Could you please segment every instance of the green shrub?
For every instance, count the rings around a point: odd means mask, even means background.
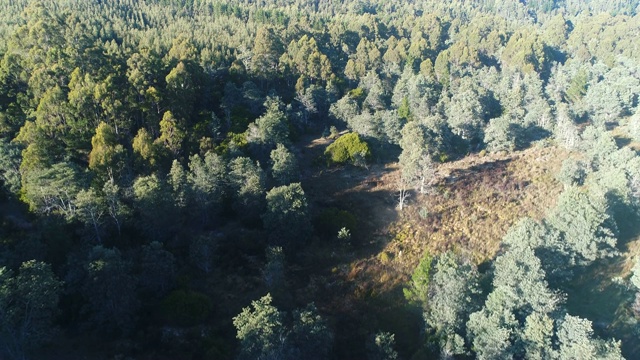
[[[350,90],[349,93],[348,93],[350,97],[358,101],[363,101],[366,96],[364,89],[360,88],[357,88]]]
[[[193,291],[183,290],[175,290],[162,301],[161,309],[164,317],[171,325],[186,326],[192,326],[199,323],[208,317],[212,309],[212,301],[207,295]]]
[[[325,150],[325,155],[328,159],[330,163],[339,164],[343,164],[347,163],[356,164],[357,161],[363,158],[366,160],[370,159],[371,153],[367,143],[361,139],[357,133],[349,133],[340,137]]]

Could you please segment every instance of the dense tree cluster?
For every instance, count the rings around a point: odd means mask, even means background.
[[[542,223],[525,218],[505,236],[503,250],[486,274],[458,253],[426,255],[412,279],[406,296],[423,308],[429,342],[445,358],[468,353],[480,358],[566,358],[570,355],[588,358],[620,358],[620,343],[595,337],[590,321],[573,316],[564,309],[561,288],[588,265],[618,255],[617,238],[637,212],[640,195],[640,162],[633,151],[619,146],[607,130],[618,125],[634,139],[640,139],[640,53],[637,47],[639,1],[443,1],[425,0],[403,3],[382,0],[327,2],[288,0],[86,1],[19,0],[0,3],[0,245],[0,357],[26,358],[55,338],[83,332],[91,341],[134,339],[124,352],[147,351],[154,341],[170,351],[210,357],[331,359],[332,326],[313,304],[301,308],[288,290],[287,264],[304,261],[303,251],[315,240],[337,236],[349,243],[356,219],[338,208],[327,217],[341,217],[330,224],[312,220],[317,211],[307,198],[304,170],[312,164],[300,163],[299,138],[333,127],[349,130],[333,137],[318,165],[362,166],[399,153],[401,209],[409,192],[429,193],[436,164],[480,151],[507,153],[552,141],[583,156],[566,161],[558,177],[567,187]],[[373,359],[397,359],[394,334],[380,331],[358,347]],[[199,340],[181,348],[180,341],[191,338],[176,329],[203,327]],[[232,317],[239,343],[219,345],[229,338]],[[230,269],[245,276],[242,281],[224,275]],[[251,285],[273,294],[261,298]],[[479,284],[481,280],[492,283],[490,292]],[[227,320],[212,326],[212,318]]]

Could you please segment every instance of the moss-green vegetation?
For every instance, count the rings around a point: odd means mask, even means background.
[[[338,139],[326,148],[325,153],[330,163],[337,164],[344,164],[348,163],[356,165],[360,161],[368,161],[371,156],[371,153],[367,143],[363,140],[360,137],[357,133],[349,133],[339,137]]]

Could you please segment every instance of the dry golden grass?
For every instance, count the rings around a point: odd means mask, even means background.
[[[466,253],[478,264],[494,257],[499,249],[501,239],[509,228],[522,217],[543,218],[547,211],[552,207],[564,187],[554,178],[568,154],[565,150],[555,147],[541,148],[535,147],[512,154],[471,155],[461,160],[441,165],[437,172],[437,180],[432,192],[426,195],[412,194],[407,207],[399,213],[397,220],[378,232],[387,236],[378,239],[385,243],[380,252],[365,259],[359,259],[348,275],[347,280],[368,283],[374,293],[384,293],[398,288],[406,282],[424,253],[437,254],[450,249]],[[380,181],[388,192],[396,191],[393,187],[400,171],[384,173]]]

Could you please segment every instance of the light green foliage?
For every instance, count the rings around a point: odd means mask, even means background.
[[[628,128],[629,133],[634,140],[636,141],[640,141],[640,106],[633,115],[629,118],[627,126]]]
[[[286,336],[286,331],[283,324],[283,315],[276,307],[271,304],[272,300],[271,295],[268,294],[258,300],[253,301],[250,307],[243,308],[242,312],[232,319],[237,332],[236,338],[240,341],[240,359],[269,359],[283,355]]]
[[[154,143],[152,138],[148,131],[144,128],[141,128],[133,139],[132,146],[134,154],[136,154],[139,165],[148,165],[152,167],[156,165],[160,156],[160,152],[159,147],[156,143]]]
[[[190,190],[195,204],[201,213],[203,221],[205,220],[216,210],[216,206],[220,204],[224,190],[224,181],[226,169],[226,165],[221,157],[212,152],[205,153],[204,159],[198,155],[191,155],[189,165],[189,171],[187,175]]]
[[[539,348],[544,346],[547,337],[539,335],[537,339],[544,342],[534,344],[526,342],[533,340],[532,327],[536,318],[544,318],[553,314],[562,298],[549,289],[542,269],[540,260],[536,257],[532,249],[528,247],[514,247],[497,258],[494,265],[493,291],[489,294],[483,309],[470,315],[467,325],[468,332],[473,344],[473,349],[479,359],[505,359],[515,357],[521,358],[529,355],[528,350],[538,354]],[[530,323],[524,321],[530,317]]]
[[[579,360],[590,359],[599,359],[614,360],[623,359],[620,347],[620,343],[613,340],[607,341],[595,338],[594,339],[591,321],[574,316],[566,315],[560,323],[557,333],[559,348],[558,355],[560,359]]]
[[[454,93],[446,110],[448,122],[454,133],[460,136],[464,139],[471,142],[482,139],[484,120],[484,108],[481,102],[481,95],[474,84],[467,78],[465,78]]]
[[[58,303],[61,293],[62,283],[55,276],[49,264],[33,260],[22,263],[17,276],[11,278],[11,272],[4,268],[0,268],[0,353],[14,359],[24,359],[31,351],[35,350],[49,341],[54,333],[54,326],[55,318],[58,312]]]
[[[269,232],[269,239],[272,244],[281,245],[287,250],[291,250],[302,246],[310,236],[312,229],[309,217],[308,203],[304,191],[299,183],[294,183],[286,186],[276,187],[270,190],[266,195],[267,209],[265,213],[262,217],[265,227]]]
[[[548,277],[553,277],[554,279],[565,280],[571,276],[570,267],[564,254],[565,245],[563,244],[560,231],[552,227],[537,221],[530,218],[522,218],[518,223],[511,227],[503,238],[503,243],[509,246],[510,249],[521,248],[529,248],[534,250],[539,258]]]
[[[183,167],[178,160],[173,160],[171,168],[169,173],[167,177],[168,182],[171,187],[172,193],[172,197],[175,204],[177,208],[183,208],[187,206],[188,200],[189,191],[187,179],[187,175]]]
[[[345,227],[343,227],[338,231],[337,238],[342,244],[349,245],[350,243],[351,238],[351,234],[350,230]]]
[[[352,118],[360,113],[360,108],[356,99],[352,95],[347,94],[339,100],[330,106],[329,114],[335,118],[345,123],[349,122]]]
[[[431,138],[423,126],[414,121],[406,124],[402,130],[402,137],[400,144],[402,151],[399,157],[403,180],[410,186],[417,189],[422,193],[426,192],[434,176],[434,167],[431,158],[434,150],[431,147]]]
[[[560,181],[566,186],[582,185],[586,177],[587,173],[587,168],[583,162],[572,158],[570,158],[563,161],[560,171],[555,177]]]
[[[296,180],[299,173],[298,163],[296,158],[283,144],[278,144],[274,150],[272,150],[270,155],[271,161],[271,174],[277,185],[286,185]]]
[[[272,27],[262,26],[257,30],[253,43],[253,57],[251,60],[251,69],[258,75],[265,78],[270,78],[274,76],[277,70],[278,60],[281,55],[283,50],[281,40]]]
[[[289,142],[289,131],[287,118],[283,110],[283,104],[279,97],[268,97],[264,104],[266,112],[252,124],[249,126],[247,139],[252,142],[272,148],[278,144],[285,144]]]
[[[385,191],[334,192],[333,176],[343,171],[360,178],[366,173],[346,168],[314,179],[314,164],[295,164],[295,154],[308,161],[319,150],[310,141],[323,128],[348,128],[355,133],[340,137],[334,130],[325,160],[367,167],[372,150],[381,164],[401,151],[402,197],[417,190],[428,193],[449,188],[476,191],[476,156],[463,160],[467,152],[526,150],[512,158],[508,168],[530,184],[510,208],[537,217],[535,191],[554,194],[558,184],[548,180],[564,152],[526,147],[556,145],[543,139],[550,135],[584,164],[565,162],[558,178],[569,188],[545,221],[522,220],[505,235],[502,248],[486,263],[480,276],[473,265],[452,254],[441,255],[416,273],[413,280],[428,326],[410,336],[402,332],[403,356],[419,358],[411,350],[440,351],[440,357],[552,359],[570,358],[583,338],[594,338],[583,323],[581,337],[560,336],[563,297],[545,283],[582,295],[582,282],[570,282],[573,271],[614,270],[604,258],[616,254],[616,237],[626,244],[635,232],[640,195],[640,159],[635,152],[638,142],[627,143],[626,125],[632,139],[639,140],[638,96],[640,92],[638,0],[414,1],[213,1],[144,1],[0,0],[0,187],[0,261],[17,274],[20,261],[45,258],[69,284],[64,296],[62,318],[51,318],[63,329],[49,354],[63,354],[70,334],[85,330],[77,354],[96,353],[90,346],[99,343],[127,358],[149,348],[144,343],[162,333],[163,346],[145,354],[148,358],[176,354],[186,358],[235,358],[237,346],[226,344],[228,312],[234,301],[248,298],[260,277],[286,308],[319,295],[334,315],[325,322],[312,307],[280,314],[276,339],[245,358],[307,359],[366,356],[363,333],[373,328],[396,329],[398,324],[375,322],[395,316],[385,295],[356,301],[337,299],[318,275],[319,266],[307,263],[333,247],[349,252],[364,250],[341,246],[350,236],[367,247],[372,227],[362,207]],[[0,280],[0,308],[18,309],[22,299],[41,292],[34,281],[46,276],[9,275],[6,270]],[[407,219],[419,215],[424,226],[450,231],[460,224],[446,224],[450,208],[437,209],[438,195],[412,197],[417,208],[401,214]],[[356,315],[383,309],[383,316],[363,316],[340,332],[337,351],[332,351],[326,324],[344,325],[334,305]],[[0,334],[2,344],[38,335],[17,322],[28,311],[0,312],[0,322],[23,332],[17,337]],[[440,169],[446,172],[466,169],[463,182],[439,184],[434,161],[456,160]],[[616,344],[594,341],[581,358],[616,357]],[[606,322],[611,317],[587,306],[580,314],[591,314],[610,332],[619,332],[625,321]],[[378,258],[386,267],[400,269],[407,258],[384,252]],[[351,213],[329,208],[334,200],[362,217],[362,227]],[[462,219],[480,226],[494,219],[492,211],[479,218]],[[159,300],[174,288],[176,274],[180,274],[179,290],[157,307]],[[115,249],[96,248],[86,260],[87,247],[99,242]],[[383,334],[377,342],[388,349],[391,336]],[[137,295],[145,317],[136,322]],[[264,260],[261,237],[272,247]],[[309,202],[296,180],[309,185]],[[309,213],[319,214],[313,231],[309,223]],[[342,273],[342,255],[330,267]],[[628,344],[629,357],[638,357],[633,344]],[[310,239],[321,239],[310,248],[301,247]],[[409,344],[420,335],[428,344]],[[285,270],[284,253],[294,267]],[[497,153],[483,159],[513,157]],[[395,352],[384,350],[382,357],[395,357]],[[287,270],[297,273],[290,279],[283,279]],[[0,358],[23,358],[2,352]],[[477,277],[486,293],[478,294]],[[313,279],[309,288],[300,279]]]
[[[313,303],[309,304],[304,308],[294,310],[291,326],[286,326],[286,314],[278,310],[272,303],[272,296],[268,294],[258,300],[252,301],[251,307],[243,308],[242,312],[232,319],[237,332],[236,338],[240,340],[240,359],[309,359],[313,360],[328,359],[333,341],[333,335],[327,326],[326,322],[319,314],[317,309]]]
[[[546,221],[554,228],[560,231],[563,241],[561,251],[567,255],[571,263],[583,265],[588,264],[600,258],[613,256],[617,252],[615,248],[617,228],[614,219],[608,214],[608,205],[605,199],[596,199],[579,189],[575,188],[567,188],[560,196],[556,206],[547,217]]]
[[[325,149],[325,156],[327,156],[332,163],[341,164],[350,163],[354,165],[358,155],[362,155],[367,160],[371,155],[369,148],[366,142],[360,139],[359,135],[356,133],[349,133],[340,137]]]
[[[522,137],[522,128],[520,124],[518,124],[517,120],[509,116],[502,116],[490,120],[484,134],[484,141],[489,151],[504,151],[511,152],[517,149]]]
[[[545,45],[535,29],[522,27],[511,36],[501,55],[501,59],[504,65],[515,67],[525,73],[538,72],[544,71],[547,66],[548,56],[546,52]]]
[[[21,184],[20,167],[20,152],[17,146],[7,142],[4,138],[0,142],[0,182],[5,191],[16,195],[20,189]]]
[[[465,320],[476,309],[477,303],[476,299],[479,294],[478,277],[478,272],[475,266],[466,259],[449,251],[438,256],[432,261],[430,279],[428,286],[428,297],[425,308],[424,317],[427,326],[435,330],[442,353],[451,355],[464,353],[465,349],[463,341]]]
[[[286,72],[291,72],[295,74],[300,74],[308,77],[313,80],[317,79],[328,80],[331,75],[331,65],[328,57],[319,50],[315,39],[304,34],[298,41],[292,40],[289,44],[286,52],[280,58],[280,68]]]
[[[386,102],[387,94],[379,77],[375,72],[368,72],[366,76],[362,77],[358,87],[362,89],[367,93],[362,104],[364,109],[368,109],[373,112],[386,109],[387,107]]]
[[[573,115],[571,114],[569,109],[565,104],[561,104],[556,111],[557,115],[557,122],[553,132],[556,141],[562,146],[571,150],[579,146],[580,139],[578,129],[573,119]]]
[[[552,338],[554,334],[554,324],[553,320],[549,315],[537,313],[534,312],[528,316],[525,321],[525,325],[522,337],[526,359],[535,360],[553,359],[555,356],[555,352],[552,346]]]
[[[512,332],[508,325],[502,325],[505,323],[509,324],[514,321],[512,314],[506,313],[506,320],[502,315],[484,310],[471,314],[467,323],[469,335],[472,339],[473,350],[478,360],[491,359],[512,359],[512,354],[510,348],[512,344],[510,340]]]
[[[612,160],[615,159],[614,154],[618,151],[618,147],[613,136],[600,128],[593,126],[588,126],[582,134],[582,140],[581,147],[587,158],[592,168],[598,169],[610,166],[621,165],[623,164],[612,164]]]
[[[440,92],[440,84],[436,82],[434,78],[425,75],[421,73],[415,74],[412,68],[406,67],[401,76],[398,80],[393,90],[392,101],[398,109],[399,116],[407,120],[414,119],[420,119],[432,115],[432,107],[436,105]]]
[[[118,176],[124,166],[124,149],[122,145],[118,144],[116,134],[113,128],[108,124],[101,122],[96,129],[96,133],[91,139],[92,149],[89,155],[89,168],[101,176],[109,179],[113,179]]]
[[[591,111],[592,117],[597,124],[605,124],[620,117],[625,108],[620,95],[611,85],[603,81],[589,87],[584,100]]]
[[[566,96],[571,102],[575,103],[581,100],[584,95],[586,95],[587,91],[588,84],[589,78],[589,74],[585,69],[581,69],[571,80],[569,86],[566,91]]]
[[[552,312],[561,300],[554,292],[549,289],[545,277],[540,260],[536,257],[532,249],[528,247],[512,248],[496,259],[494,264],[495,268],[493,282],[494,289],[501,289],[504,309],[511,309],[520,319],[524,312],[534,312],[545,314]]]
[[[633,268],[632,269],[632,275],[630,279],[632,285],[636,287],[639,291],[640,289],[640,259],[637,259],[635,263]]]
[[[262,213],[264,206],[265,180],[265,176],[261,168],[249,158],[244,157],[240,157],[232,160],[229,164],[229,172],[228,177],[234,200],[233,207],[240,216],[249,219],[256,218]]]
[[[432,271],[432,263],[433,259],[427,252],[422,258],[418,266],[414,271],[411,277],[411,280],[408,288],[403,289],[404,293],[406,299],[413,303],[421,306],[425,308],[429,305],[428,302],[430,275]]]
[[[197,90],[194,77],[191,67],[184,61],[180,61],[169,73],[165,78],[168,98],[171,106],[171,110],[181,119],[186,119],[192,113],[197,94]],[[167,137],[174,139],[166,139],[162,140],[169,149],[175,153],[172,147],[176,146],[180,136],[179,132],[186,130],[178,122],[177,120],[173,120],[173,124],[165,124],[175,134]],[[172,121],[166,119],[166,112],[160,124],[161,128],[161,132],[165,132],[162,129],[164,121]]]
[[[32,210],[39,213],[50,214],[58,214],[70,219],[75,215],[76,209],[75,198],[80,189],[81,179],[78,168],[70,163],[62,162],[45,169],[34,169],[23,176],[23,198],[29,205]]]
[[[185,130],[181,120],[176,119],[170,110],[164,113],[164,114],[160,123],[160,137],[154,142],[163,146],[175,156],[176,156],[182,151],[182,144],[185,138]]]

